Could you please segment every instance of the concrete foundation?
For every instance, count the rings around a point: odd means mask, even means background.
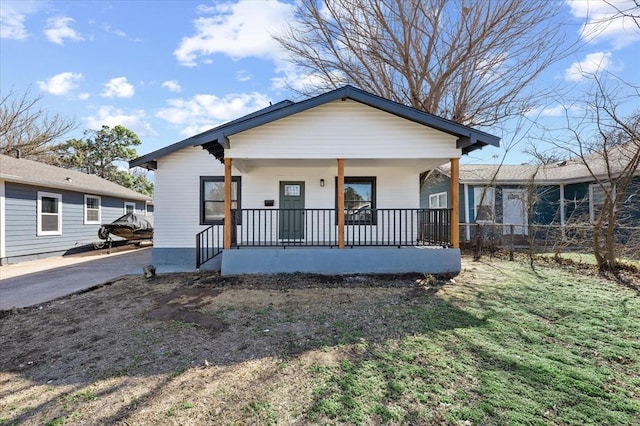
[[[325,248],[248,248],[225,250],[222,255],[221,275],[293,273],[300,272],[332,275],[366,273],[374,274],[415,272],[437,274],[459,273],[461,268],[460,249],[450,249],[418,247],[388,248],[373,247],[367,248],[329,249]]]

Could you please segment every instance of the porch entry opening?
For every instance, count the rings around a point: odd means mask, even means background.
[[[528,235],[528,229],[527,224],[528,220],[527,203],[527,193],[525,189],[505,189],[503,191],[503,224],[521,225],[513,227],[513,233],[516,235]],[[510,227],[503,227],[503,232],[505,235],[510,234]]]
[[[301,240],[305,239],[304,230],[305,189],[305,183],[300,181],[281,181],[279,194],[280,204],[279,238],[282,240]]]

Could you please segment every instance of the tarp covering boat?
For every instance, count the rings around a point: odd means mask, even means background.
[[[144,218],[134,214],[130,213],[122,216],[110,224],[103,225],[99,228],[98,237],[104,240],[108,240],[112,234],[127,240],[153,239],[153,227],[151,223]]]

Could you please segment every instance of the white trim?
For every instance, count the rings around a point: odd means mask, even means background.
[[[566,240],[565,229],[565,220],[566,222],[565,213],[565,185],[560,183],[559,187],[560,207],[559,205],[560,211],[560,218],[561,230],[562,240],[564,241]]]
[[[448,208],[448,195],[446,191],[445,192],[441,192],[429,195],[429,208],[432,209],[437,209]],[[440,199],[443,195],[444,197],[444,205],[441,205],[440,200]],[[434,203],[432,203],[432,199],[433,200],[437,201]],[[437,206],[432,205],[437,203]]]
[[[465,223],[468,224],[470,219],[469,208],[469,186],[466,184],[463,185],[464,203],[464,215]],[[470,229],[469,225],[465,225],[465,237],[466,241],[470,241],[471,238],[470,233]]]
[[[127,208],[128,206],[132,206],[133,207],[131,213],[135,214],[136,212],[136,202],[124,201],[123,208],[123,214],[127,214]]]
[[[62,195],[57,193],[53,193],[38,191],[37,194],[37,236],[53,236],[62,235]],[[41,210],[43,197],[52,198],[57,199],[57,210],[58,226],[56,231],[42,231],[42,215]]]
[[[6,241],[5,243],[6,235],[5,216],[6,212],[5,193],[5,181],[0,179],[0,259],[5,258],[6,256]]]
[[[84,225],[93,224],[101,224],[101,197],[96,195],[85,194],[84,197]],[[97,211],[98,211],[98,220],[89,220],[87,215],[90,210],[97,210],[95,209],[88,209],[87,204],[87,200],[91,198],[97,199],[98,203]]]

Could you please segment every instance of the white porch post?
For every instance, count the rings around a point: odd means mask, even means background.
[[[459,158],[450,158],[451,168],[451,180],[450,184],[451,200],[450,234],[450,243],[453,248],[459,248]]]
[[[225,158],[224,161],[225,170],[224,181],[224,246],[223,244],[224,249],[230,249],[232,241],[232,217],[231,213],[232,193],[232,175],[231,171],[232,163],[232,158]]]
[[[566,239],[565,232],[565,194],[564,192],[565,186],[564,184],[560,184],[559,188],[560,194],[559,192],[560,204],[559,208],[560,210],[560,215],[561,235],[563,241],[567,240]]]
[[[470,241],[470,229],[469,224],[468,226],[470,220],[469,213],[469,189],[468,184],[464,184],[464,189],[463,193],[464,199],[464,204],[463,202],[464,208],[465,230],[465,241]]]

